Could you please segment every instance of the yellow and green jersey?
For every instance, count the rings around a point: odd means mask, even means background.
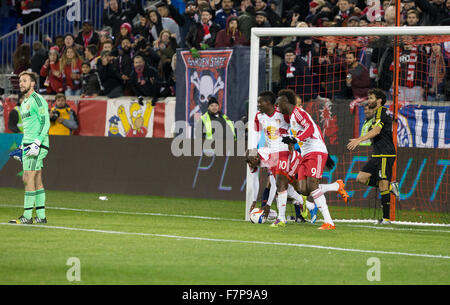
[[[22,118],[23,128],[23,135],[22,145],[32,144],[36,139],[40,141],[42,146],[49,148],[49,139],[48,132],[50,125],[49,113],[48,108],[48,103],[42,96],[35,92],[33,92],[29,97],[24,99],[20,106],[20,113]]]

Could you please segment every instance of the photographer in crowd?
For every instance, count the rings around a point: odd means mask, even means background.
[[[50,122],[49,135],[71,135],[74,130],[78,129],[78,120],[76,114],[66,103],[66,98],[64,94],[60,93],[55,95],[55,105],[51,108],[50,113]]]

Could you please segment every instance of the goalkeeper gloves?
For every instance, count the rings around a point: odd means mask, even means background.
[[[36,139],[33,143],[27,146],[24,151],[26,152],[26,156],[29,156],[34,157],[39,155],[40,147],[41,143],[40,141]]]
[[[18,148],[10,152],[9,155],[10,157],[20,162],[22,162],[22,156],[23,152],[21,147]]]

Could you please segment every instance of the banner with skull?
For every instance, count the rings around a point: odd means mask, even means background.
[[[226,105],[227,101],[227,85],[228,67],[233,51],[231,48],[226,50],[210,50],[199,52],[199,57],[194,57],[190,51],[181,51],[181,58],[185,68],[185,75],[186,81],[183,95],[185,108],[185,121],[192,125],[195,121],[199,120],[201,115],[207,111],[208,105],[208,98],[212,96],[217,99],[223,112],[226,113],[227,109]]]

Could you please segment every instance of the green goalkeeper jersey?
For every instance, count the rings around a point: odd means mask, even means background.
[[[49,147],[49,138],[48,133],[50,125],[49,113],[48,108],[48,103],[42,96],[35,92],[34,92],[21,103],[20,108],[23,124],[23,135],[22,145],[26,144],[30,144],[37,140],[41,141],[41,146]]]

